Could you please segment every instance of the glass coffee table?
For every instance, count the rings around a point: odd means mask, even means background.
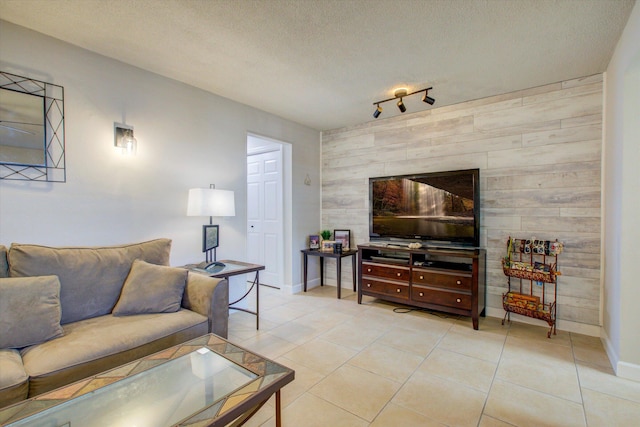
[[[280,388],[294,380],[294,371],[234,345],[215,335],[209,334],[149,356],[0,410],[0,426],[19,426],[76,427],[110,426],[160,427],[165,426],[240,426],[261,408],[272,395],[276,394],[276,425],[281,426]]]

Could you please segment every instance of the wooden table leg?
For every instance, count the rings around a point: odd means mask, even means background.
[[[324,284],[324,257],[320,256],[320,285],[323,286]]]
[[[304,292],[308,291],[307,290],[307,270],[308,256],[305,252],[303,255],[304,260],[303,263],[303,282]]]
[[[352,260],[352,272],[353,290],[355,293],[356,289],[356,262],[355,255],[353,255],[351,256]]]
[[[337,266],[337,295],[338,299],[341,299],[341,257],[337,257],[339,258],[336,258]]]
[[[276,405],[275,410],[276,412],[275,417],[276,427],[281,427],[281,396],[280,391],[279,389],[276,393]]]

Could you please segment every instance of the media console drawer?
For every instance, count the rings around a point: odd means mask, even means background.
[[[409,282],[410,276],[410,269],[407,267],[402,267],[385,264],[379,264],[364,262],[362,262],[362,276],[372,276],[396,280]]]
[[[413,286],[411,299],[416,301],[436,304],[467,310],[471,310],[472,304],[472,296],[469,294],[439,290],[417,286]]]
[[[471,290],[472,284],[472,278],[471,274],[466,274],[462,272],[436,272],[432,270],[420,269],[413,269],[412,274],[412,284],[419,284],[431,286],[455,289],[464,290]]]
[[[368,278],[363,278],[362,285],[362,292],[371,292],[388,295],[393,297],[405,299],[409,300],[409,286],[405,284],[389,282],[384,281],[372,280]]]

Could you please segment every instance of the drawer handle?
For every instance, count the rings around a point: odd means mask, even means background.
[[[456,300],[457,303],[460,303],[461,301],[460,297],[459,299],[458,297]]]
[[[424,295],[423,291],[422,293],[421,291],[419,294],[420,297],[423,297]]]
[[[461,281],[459,280],[456,282],[459,286],[461,283]]]
[[[397,275],[397,277],[400,277],[402,273],[398,272]]]
[[[367,283],[367,287],[371,287],[371,284],[369,283]]]
[[[401,289],[397,288],[396,291],[398,293],[402,292],[401,291]]]
[[[369,268],[368,267],[367,272],[371,272],[372,270],[373,269]]]
[[[422,280],[424,279],[424,276],[423,277],[422,275],[418,277]]]

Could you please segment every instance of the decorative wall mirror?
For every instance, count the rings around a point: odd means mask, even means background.
[[[66,182],[65,159],[64,100],[64,87],[0,71],[0,179],[59,182]]]

